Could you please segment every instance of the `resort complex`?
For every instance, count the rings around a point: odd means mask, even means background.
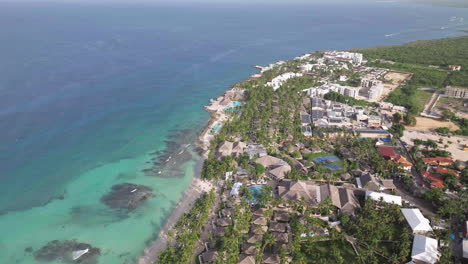
[[[394,99],[394,94],[413,88],[413,93],[421,93],[413,83],[420,73],[408,66],[405,72],[396,62],[377,57],[372,50],[316,52],[260,68],[261,72],[237,84],[205,108],[211,112],[212,119],[200,139],[205,159],[201,174],[202,178],[213,186],[175,226],[167,242],[168,248],[159,255],[159,263],[231,263],[235,264],[276,263],[450,263],[463,260],[467,250],[466,231],[462,237],[458,232],[463,225],[466,230],[467,201],[466,188],[468,172],[465,166],[468,158],[466,119],[447,113],[445,119],[456,124],[458,130],[448,130],[436,127],[430,130],[418,130],[420,108]],[[455,97],[462,98],[466,88],[447,87],[444,98]],[[448,66],[445,70],[448,77],[452,76],[452,70]],[[434,105],[434,99],[427,98],[425,103]],[[434,118],[434,123],[443,122]]]

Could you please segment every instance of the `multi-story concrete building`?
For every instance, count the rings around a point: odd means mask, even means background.
[[[343,95],[348,96],[355,98],[359,95],[360,88],[358,87],[343,86],[338,84],[324,84],[324,85],[316,87],[312,87],[304,90],[303,91],[307,93],[308,96],[313,97],[319,97],[323,96],[331,91],[339,93]]]
[[[369,88],[371,87],[382,83],[382,81],[375,79],[363,78],[361,81],[361,87],[365,88]]]
[[[379,80],[365,78],[361,80],[361,85],[364,93],[367,98],[371,100],[376,100],[382,95],[384,88],[383,82]]]
[[[268,86],[273,87],[273,88],[275,91],[281,87],[286,81],[292,78],[304,76],[300,73],[287,72],[289,73],[285,73],[276,77],[266,84]]]
[[[468,99],[468,87],[459,87],[450,86],[446,87],[445,95],[449,97],[461,98]]]
[[[344,95],[347,96],[354,98],[356,98],[359,94],[360,88],[350,87],[346,87],[346,89],[344,91]]]
[[[383,92],[383,84],[379,84],[381,85],[372,86],[369,90],[367,95],[368,99],[372,100],[376,100],[380,98]]]
[[[352,63],[356,65],[360,65],[362,63],[363,59],[363,55],[359,53],[344,52],[332,51],[331,52],[327,52],[324,54],[324,58],[326,59],[338,61],[348,62]]]

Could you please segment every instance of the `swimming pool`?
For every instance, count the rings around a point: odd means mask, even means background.
[[[224,108],[224,111],[232,111],[237,107],[241,106],[242,104],[242,103],[238,101],[235,101],[231,103],[229,107]]]
[[[339,161],[339,158],[335,156],[322,156],[320,157],[314,158],[313,160],[318,163],[332,162],[336,162]]]
[[[252,196],[252,199],[250,200],[249,201],[250,204],[257,204],[258,202],[258,198],[262,193],[262,186],[252,186],[248,188],[248,189]]]
[[[221,124],[219,123],[215,123],[212,129],[211,128],[211,133],[213,134],[219,132],[217,131],[221,128]]]
[[[341,161],[338,157],[331,155],[329,156],[323,156],[314,158],[313,161],[323,168],[335,171],[343,169],[343,164],[342,166]]]

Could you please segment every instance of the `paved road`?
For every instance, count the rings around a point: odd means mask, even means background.
[[[423,214],[423,215],[428,216],[434,216],[435,214],[435,209],[432,204],[432,203],[426,200],[419,198],[415,197],[412,193],[409,192],[404,189],[404,184],[399,180],[394,180],[394,183],[397,188],[397,194],[403,198],[405,200],[419,208]]]
[[[397,188],[398,194],[405,200],[416,206],[421,209],[422,213],[426,216],[431,216],[435,215],[435,210],[431,202],[417,197],[412,192],[408,192],[404,187],[404,183],[399,180],[394,180],[394,183]],[[427,184],[419,174],[413,166],[411,172],[413,179],[413,183],[417,185],[418,187],[427,188],[426,186]],[[405,157],[414,164],[414,162],[409,154],[406,150],[405,146],[403,145],[401,140],[398,140],[399,147],[404,151]]]

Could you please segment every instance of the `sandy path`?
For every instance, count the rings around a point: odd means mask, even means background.
[[[447,127],[451,130],[453,131],[459,129],[459,127],[455,124],[453,122],[436,120],[431,118],[421,117],[416,117],[416,122],[417,120],[416,126],[412,127],[407,127],[408,130],[428,131],[432,131],[436,128],[443,127]]]

